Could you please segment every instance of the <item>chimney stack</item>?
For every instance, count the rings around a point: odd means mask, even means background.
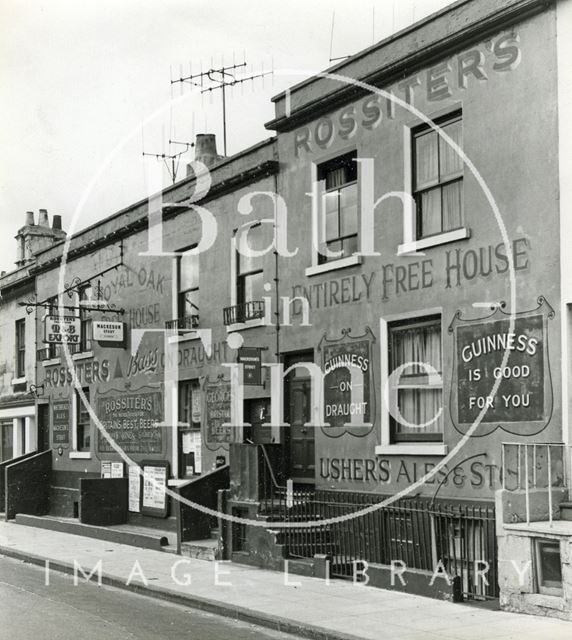
[[[195,146],[195,160],[204,163],[207,167],[211,167],[222,157],[217,154],[216,142],[216,138],[215,134],[197,134]]]
[[[52,222],[52,229],[55,230],[62,230],[62,222],[61,215],[53,215]]]
[[[48,213],[46,209],[39,209],[39,216],[38,225],[42,227],[49,227]]]
[[[35,225],[34,218],[34,212],[32,211],[28,211],[26,212],[25,225],[28,226],[33,226]]]

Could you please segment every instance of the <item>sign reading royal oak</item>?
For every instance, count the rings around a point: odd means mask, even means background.
[[[372,404],[376,393],[372,393],[373,381],[371,359],[371,349],[374,338],[368,327],[364,336],[352,337],[349,330],[343,330],[340,339],[330,341],[325,335],[318,348],[322,353],[322,370],[324,377],[324,423],[328,426],[323,430],[326,435],[337,437],[346,432],[356,435],[362,436],[372,431],[375,412]]]
[[[528,435],[539,432],[548,422],[552,408],[552,391],[548,366],[548,349],[545,324],[547,317],[553,317],[552,309],[541,299],[539,308],[530,312],[515,314],[512,328],[510,315],[499,308],[488,318],[476,320],[463,320],[457,315],[450,328],[455,333],[455,380],[453,398],[456,410],[451,413],[457,417],[457,426],[471,426],[485,408],[481,423],[487,432],[499,426],[505,430]],[[499,386],[492,394],[495,384]],[[508,357],[503,364],[506,353]]]

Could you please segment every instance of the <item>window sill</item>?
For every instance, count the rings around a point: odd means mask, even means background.
[[[27,380],[25,376],[23,377],[11,379],[11,385],[14,386],[23,384],[27,384]]]
[[[441,443],[412,443],[410,444],[398,444],[382,445],[376,446],[375,451],[376,455],[422,455],[445,456],[448,452],[448,446]]]
[[[312,266],[305,269],[305,276],[312,276],[361,264],[362,262],[362,256],[358,255],[354,255],[348,257],[318,265]]]
[[[78,451],[72,451],[70,452],[69,453],[69,458],[72,459],[91,459],[92,455],[91,456],[91,452],[85,451],[82,452]]]
[[[250,320],[243,323],[235,323],[227,326],[227,332],[229,333],[248,329],[252,328],[265,326],[265,318],[258,318],[256,319]]]
[[[470,230],[466,228],[462,228],[451,231],[420,239],[409,243],[405,243],[398,246],[397,255],[404,255],[416,252],[420,250],[429,248],[465,239],[469,239],[471,236]]]
[[[183,335],[175,335],[168,338],[168,344],[176,344],[185,342],[189,341],[200,340],[201,338],[200,334],[195,330],[189,330]]]
[[[62,364],[61,363],[61,359],[60,357],[57,357],[42,361],[42,366],[45,367]]]
[[[92,351],[85,351],[87,352],[82,352],[74,354],[72,354],[72,359],[75,361],[80,360],[89,359],[94,357],[94,352]]]

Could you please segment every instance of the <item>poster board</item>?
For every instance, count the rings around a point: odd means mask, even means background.
[[[141,509],[141,478],[138,466],[133,465],[129,466],[128,475],[129,482],[128,483],[128,511],[136,513],[140,513]]]
[[[168,514],[168,503],[166,491],[169,474],[169,463],[165,461],[145,461],[140,464],[143,471],[143,476],[141,502],[141,514],[161,518],[166,518]]]

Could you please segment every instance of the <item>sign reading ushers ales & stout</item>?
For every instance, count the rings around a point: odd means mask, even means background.
[[[136,392],[101,396],[97,399],[97,416],[110,437],[126,454],[161,454],[163,449],[163,434],[164,428],[157,425],[162,421],[163,409],[163,399],[161,391],[140,389]],[[98,451],[102,453],[109,453],[114,451],[113,447],[101,431],[98,436]]]
[[[513,422],[538,421],[543,418],[544,404],[543,317],[541,315],[515,319],[514,330],[510,331],[509,318],[475,325],[457,327],[458,386],[458,420],[463,423],[473,422],[486,405],[487,411],[482,422]],[[495,396],[488,396],[497,380],[501,380]],[[509,354],[506,365],[502,366],[503,356],[507,350]]]

